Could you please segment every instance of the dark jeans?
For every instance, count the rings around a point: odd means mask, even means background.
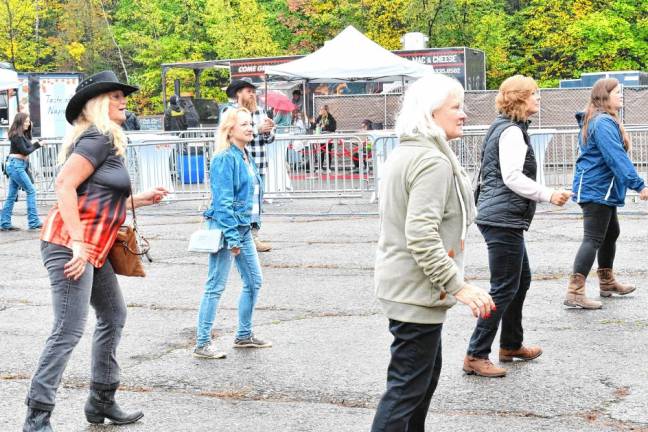
[[[33,408],[50,411],[54,408],[56,393],[66,366],[71,354],[84,332],[89,306],[94,308],[97,320],[92,343],[91,376],[94,387],[101,389],[114,389],[119,382],[120,370],[116,357],[116,352],[125,322],[127,311],[122,294],[112,267],[108,260],[100,269],[87,264],[84,273],[78,281],[67,279],[63,273],[64,264],[72,258],[72,251],[65,247],[41,241],[41,252],[43,261],[48,272],[51,285],[54,314],[54,324],[50,335],[47,340],[31,383],[26,403]]]
[[[387,388],[378,405],[371,431],[376,432],[424,432],[424,424],[432,396],[438,383],[442,364],[442,355],[441,340],[442,324],[423,324],[407,323],[394,320],[389,320],[389,329],[394,338],[391,348],[391,359],[388,369]]]
[[[584,237],[576,256],[573,268],[573,273],[579,273],[587,277],[597,256],[599,268],[613,268],[616,248],[616,241],[620,234],[620,229],[617,214],[617,208],[613,206],[609,206],[596,203],[585,203],[581,205],[584,221],[583,225],[584,229]]]
[[[333,168],[332,163],[334,147],[334,143],[333,140],[329,140],[325,142],[319,144],[319,168],[324,170],[325,159],[327,162],[327,166],[326,164],[327,169],[332,170]]]
[[[502,326],[500,337],[500,347],[506,349],[517,349],[521,347],[523,341],[522,310],[525,298],[531,282],[531,275],[524,237],[524,231],[520,229],[505,228],[482,225],[478,226],[487,244],[489,260],[490,280],[491,287],[489,292],[496,306],[496,311],[492,311],[489,318],[479,318],[474,331],[471,337],[467,353],[473,357],[482,358],[488,358],[501,320]]]

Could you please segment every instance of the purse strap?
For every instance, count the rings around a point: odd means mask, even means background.
[[[136,232],[137,230],[137,225],[135,208],[133,195],[132,184],[131,186],[131,195],[130,193],[131,208],[133,220],[133,228]]]

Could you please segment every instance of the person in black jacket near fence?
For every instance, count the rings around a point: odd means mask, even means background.
[[[0,230],[5,232],[19,229],[13,226],[11,222],[14,204],[17,197],[19,188],[25,190],[27,194],[27,216],[29,229],[40,229],[42,223],[39,217],[36,205],[36,190],[28,170],[29,165],[28,158],[29,154],[40,148],[45,143],[38,141],[32,144],[32,124],[29,115],[25,113],[17,113],[8,133],[10,141],[10,153],[6,165],[6,172],[9,179],[8,195],[5,201],[0,219]]]
[[[134,112],[128,110],[124,110],[126,119],[122,125],[122,129],[126,131],[137,131],[141,130],[141,125],[137,116]]]
[[[323,133],[334,133],[337,128],[336,119],[330,114],[328,105],[323,105],[321,108],[318,116],[313,124],[316,134]],[[324,170],[324,161],[327,160],[327,169],[332,171],[332,155],[334,148],[334,144],[333,140],[328,140],[328,143],[320,145],[320,169]]]

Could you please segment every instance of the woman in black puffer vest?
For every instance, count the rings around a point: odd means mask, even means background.
[[[476,222],[486,242],[488,249],[491,288],[490,292],[497,309],[489,316],[479,318],[468,348],[463,368],[466,373],[489,377],[500,377],[506,375],[506,369],[497,367],[490,362],[489,354],[501,320],[502,324],[499,357],[500,361],[510,361],[514,358],[530,360],[540,356],[543,350],[537,346],[523,346],[522,309],[526,294],[531,282],[531,274],[524,239],[524,231],[528,230],[535,213],[536,202],[548,202],[563,206],[570,196],[570,192],[551,190],[536,182],[537,165],[527,130],[529,117],[539,110],[538,88],[533,78],[516,75],[505,80],[500,87],[495,103],[500,114],[487,132],[484,142],[480,179],[480,191],[477,204],[478,212]]]

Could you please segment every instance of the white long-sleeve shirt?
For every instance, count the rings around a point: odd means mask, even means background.
[[[501,135],[499,141],[499,157],[502,176],[504,182],[507,187],[517,194],[528,199],[538,202],[550,202],[553,190],[540,184],[523,174],[523,168],[528,147],[524,140],[520,127],[510,126]]]

